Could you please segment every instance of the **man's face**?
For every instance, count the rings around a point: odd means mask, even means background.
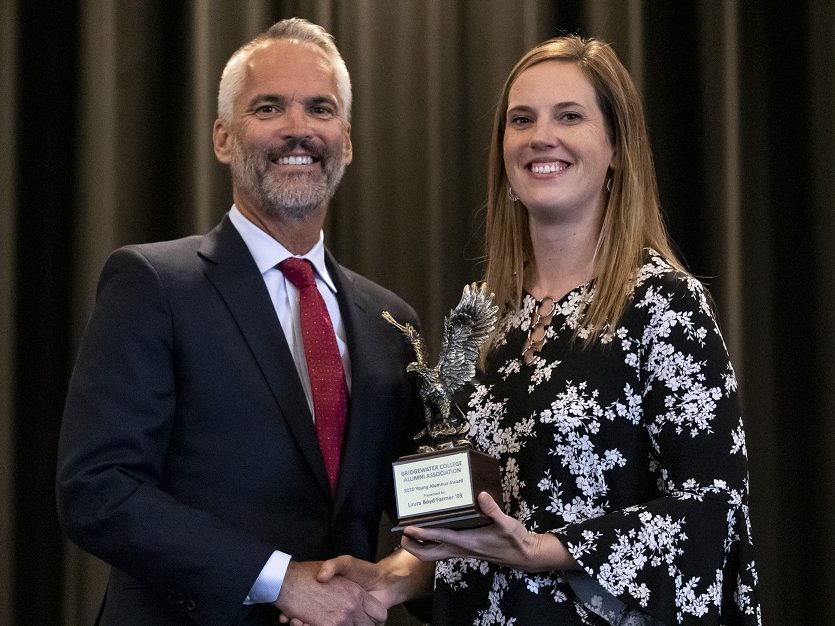
[[[277,40],[253,52],[248,61],[241,90],[234,103],[234,114],[231,122],[217,122],[215,129],[215,151],[221,161],[230,164],[237,202],[258,215],[302,219],[324,208],[332,197],[351,158],[350,125],[345,121],[343,105],[339,98],[333,67],[324,52],[311,43],[294,40]]]

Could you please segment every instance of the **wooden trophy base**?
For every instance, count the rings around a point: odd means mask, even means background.
[[[479,527],[491,523],[491,519],[483,514],[477,505],[477,495],[483,491],[488,492],[497,502],[501,502],[499,463],[496,459],[465,446],[403,457],[393,464],[398,520],[392,532],[401,532],[406,526],[435,527],[458,529]]]

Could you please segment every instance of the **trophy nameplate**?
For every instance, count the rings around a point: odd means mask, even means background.
[[[408,525],[427,526],[439,526],[447,528],[471,528],[489,524],[491,519],[483,515],[477,504],[478,493],[485,490],[498,502],[502,502],[499,489],[499,465],[496,459],[465,446],[459,446],[437,451],[403,457],[393,464],[395,493],[397,506],[398,524],[392,530],[399,533]]]
[[[501,502],[499,463],[496,459],[474,450],[467,436],[470,426],[452,400],[453,395],[473,378],[480,347],[495,327],[498,309],[494,304],[485,284],[465,286],[460,302],[444,320],[444,331],[438,364],[433,368],[428,365],[425,345],[422,337],[412,325],[398,323],[387,311],[382,316],[409,339],[418,358],[405,369],[417,375],[419,392],[423,402],[426,426],[415,438],[419,445],[417,454],[406,456],[393,463],[394,483],[398,520],[393,532],[399,532],[410,525],[452,528],[471,528],[491,523],[491,519],[483,514],[477,505],[477,495],[484,490],[497,501]]]

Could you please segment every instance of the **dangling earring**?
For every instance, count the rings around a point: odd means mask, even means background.
[[[610,193],[612,189],[612,185],[613,177],[610,177],[607,179],[606,186],[607,189]]]
[[[519,198],[512,189],[511,187],[508,187],[508,196],[511,201],[515,203],[519,201]]]

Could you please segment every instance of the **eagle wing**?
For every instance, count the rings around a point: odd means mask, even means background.
[[[410,365],[415,365],[425,368],[427,362],[428,356],[427,350],[424,339],[415,327],[408,323],[402,324],[396,321],[388,311],[383,311],[381,315],[388,323],[400,331],[409,341],[415,352],[416,358],[416,362]]]
[[[488,292],[486,282],[480,285],[474,284],[464,286],[461,300],[444,320],[444,328],[438,365],[440,381],[448,395],[452,395],[473,378],[480,347],[496,326],[498,307],[492,303],[493,294]]]

